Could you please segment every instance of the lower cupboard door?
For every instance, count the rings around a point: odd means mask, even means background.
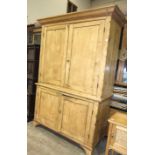
[[[64,98],[63,96],[63,102],[62,119],[60,132],[65,135],[66,135],[76,141],[85,142],[87,141],[89,137],[89,134],[91,119],[93,107],[93,103],[77,99],[65,96]]]
[[[38,92],[39,90],[39,95],[36,97],[38,98],[37,101],[37,120],[42,124],[52,129],[56,130],[58,129],[59,121],[60,123],[59,118],[59,109],[61,101],[61,95],[60,95],[55,92],[46,90],[47,89],[39,89]]]

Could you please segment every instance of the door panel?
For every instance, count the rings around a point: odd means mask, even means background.
[[[42,43],[43,43],[42,47],[41,68],[41,74],[40,72],[41,78],[41,82],[57,85],[62,86],[63,84],[64,75],[65,65],[66,48],[67,44],[67,40],[68,30],[67,26],[62,25],[62,26],[45,27],[43,33],[43,39]]]
[[[38,120],[43,124],[48,127],[54,129],[58,130],[59,120],[59,109],[61,102],[61,96],[58,94],[54,92],[48,91],[43,89],[39,89],[39,94],[38,99],[39,97],[38,103],[39,101],[37,108],[38,108],[37,113],[38,118],[36,119]]]
[[[75,139],[80,141],[83,142],[88,138],[89,131],[92,112],[92,103],[91,103],[77,99],[72,98],[68,97],[64,97],[63,100],[63,107],[61,127],[60,131],[64,134]]]
[[[99,74],[97,69],[99,66],[99,62],[98,58],[99,54],[101,51],[101,47],[102,43],[101,40],[103,36],[104,21],[92,21],[94,22],[89,22],[80,24],[76,24],[70,25],[69,34],[69,45],[67,56],[67,61],[69,64],[68,71],[65,82],[66,86],[74,90],[75,90],[89,94],[94,95],[96,95],[97,84],[99,76],[98,74]]]

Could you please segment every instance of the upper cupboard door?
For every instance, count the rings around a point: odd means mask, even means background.
[[[67,88],[68,87],[74,90],[92,95],[96,95],[97,91],[99,77],[100,59],[100,54],[102,49],[103,41],[104,25],[104,21],[91,21],[93,22],[89,22],[83,23],[70,25],[69,34],[69,41],[67,57],[67,61],[66,66],[67,64],[67,71],[65,83]]]
[[[43,37],[42,41],[41,62],[40,77],[40,81],[46,83],[61,86],[63,85],[64,74],[65,60],[66,51],[68,34],[68,30],[67,25],[61,25],[57,26],[53,26],[45,27],[43,30]]]

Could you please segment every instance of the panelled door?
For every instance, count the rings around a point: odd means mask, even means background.
[[[74,90],[92,95],[96,95],[98,84],[99,77],[100,59],[100,55],[103,45],[104,22],[103,20],[101,21],[96,21],[81,23],[75,24],[71,24],[69,30],[69,39],[67,57],[65,82],[65,86],[73,90]]]
[[[41,82],[49,84],[61,86],[63,85],[65,70],[65,60],[67,43],[68,33],[68,26],[66,25],[61,25],[57,26],[45,26],[43,29],[42,39],[41,56],[40,71],[39,78],[39,82]]]
[[[60,114],[60,109],[59,109],[61,104],[62,98],[63,97],[59,94],[53,91],[47,89],[37,88],[37,93],[36,104],[37,104],[35,117],[37,118],[34,118],[42,124],[48,127],[57,131],[59,126],[60,121],[60,117],[59,112]]]
[[[61,123],[60,132],[74,139],[79,141],[84,142],[89,139],[89,134],[91,119],[93,108],[93,103],[70,97],[65,96],[63,97],[62,112],[62,118]]]

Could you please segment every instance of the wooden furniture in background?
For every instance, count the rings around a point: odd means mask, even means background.
[[[116,73],[116,78],[113,94],[114,95],[116,94],[115,89],[117,87],[124,89],[126,89],[126,93],[125,92],[124,95],[126,94],[126,96],[127,98],[127,25],[126,23],[122,29],[120,44],[120,51],[118,61]],[[113,110],[115,107],[115,111],[121,111],[119,110],[127,112],[127,103],[125,103],[118,101],[113,100],[113,98],[112,98],[110,106],[110,111],[114,111]],[[121,93],[119,94],[118,92],[118,95],[121,95]]]
[[[108,155],[110,150],[120,153],[123,155],[127,155],[127,115],[125,113],[117,112],[115,113],[110,117],[108,121],[109,121],[109,123],[108,138],[107,143],[105,155]]]
[[[27,45],[33,44],[33,30],[35,26],[34,24],[29,24],[31,25],[27,25]]]
[[[41,27],[35,27],[33,30],[33,44],[38,45],[40,45],[41,41]]]
[[[115,84],[116,86],[127,87],[127,83],[115,81]]]
[[[36,88],[35,83],[36,81],[37,83],[38,75],[39,59],[40,49],[40,45],[28,45],[27,48],[27,120],[29,121],[33,120],[34,116],[35,99]]]
[[[126,112],[118,109],[112,108],[110,108],[109,118],[112,118],[110,117],[116,113],[121,113],[128,114]]]
[[[69,0],[68,0],[67,9],[67,13],[74,12],[76,12],[78,8],[78,7]]]
[[[35,25],[33,24],[29,24],[31,25],[27,25],[27,45],[40,45],[41,39],[41,27],[35,27]]]
[[[27,121],[29,121],[33,120],[34,116],[35,98],[36,89],[35,82],[37,82],[38,76],[39,57],[40,53],[40,43],[41,33],[41,29],[35,28],[35,26],[33,25],[28,25],[27,30],[27,35],[28,33],[27,39],[28,37],[27,46]]]
[[[121,46],[120,51],[118,62],[117,73],[116,77],[116,81],[115,84],[121,86],[127,86],[127,82],[125,77],[124,76],[124,70],[128,71],[127,70],[127,23],[123,28],[121,41],[121,45],[119,46]]]
[[[36,80],[38,77],[38,71],[39,59],[40,49],[40,45],[28,45],[27,50],[27,78],[33,80],[37,81]]]
[[[115,71],[117,58],[118,58],[118,51],[121,28],[126,21],[124,16],[118,8],[118,7],[113,6],[90,10],[52,17],[39,20],[39,21],[42,26],[42,30],[41,49],[39,71],[39,79],[37,85],[36,102],[34,124],[41,124],[72,140],[82,146],[86,152],[87,155],[91,155],[94,147],[106,132],[107,122],[109,111],[109,104],[113,89]]]

